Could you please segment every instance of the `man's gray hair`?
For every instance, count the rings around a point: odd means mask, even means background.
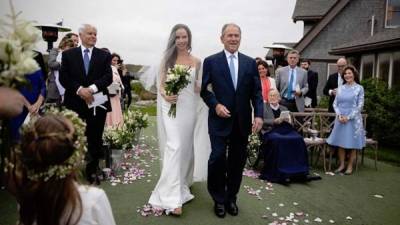
[[[83,33],[85,29],[90,28],[94,28],[97,32],[97,28],[95,26],[88,24],[82,24],[79,28],[78,30],[79,34]]]
[[[221,31],[221,37],[223,37],[226,29],[227,29],[228,26],[233,26],[238,28],[239,30],[240,35],[241,33],[241,29],[237,24],[233,23],[226,23],[228,24],[224,24]]]
[[[299,57],[300,55],[299,51],[298,51],[294,49],[292,51],[291,49],[288,53],[288,55],[291,54],[297,54]]]

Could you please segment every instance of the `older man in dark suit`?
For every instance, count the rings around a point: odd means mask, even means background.
[[[238,52],[241,38],[241,30],[239,26],[235,24],[225,24],[222,29],[221,40],[224,45],[224,50],[205,59],[203,65],[203,79],[202,83],[201,96],[209,108],[208,125],[212,151],[208,162],[208,190],[214,201],[214,211],[217,216],[221,218],[225,216],[225,210],[230,214],[236,216],[238,213],[238,208],[236,204],[237,196],[241,182],[243,169],[246,161],[247,153],[246,149],[248,136],[251,131],[257,132],[261,129],[263,121],[263,103],[261,91],[261,85],[256,65],[255,60],[245,55]],[[252,113],[251,104],[254,108],[254,119],[252,127]]]
[[[64,51],[61,56],[63,60],[60,72],[60,83],[65,87],[64,103],[66,107],[78,113],[81,118],[85,120],[87,125],[86,129],[86,133],[88,145],[88,153],[86,171],[86,177],[89,182],[99,184],[99,180],[97,176],[97,171],[100,158],[102,154],[102,138],[107,110],[108,111],[112,110],[109,101],[106,101],[97,107],[88,107],[95,101],[95,93],[97,98],[104,94],[103,98],[108,99],[107,92],[107,87],[112,83],[112,73],[110,64],[111,58],[110,54],[95,47],[97,40],[97,29],[93,26],[85,23],[79,30],[79,34],[81,41],[81,46]]]
[[[334,112],[333,105],[334,100],[336,96],[336,94],[337,88],[343,84],[343,80],[341,76],[342,73],[344,68],[347,64],[347,62],[345,58],[339,58],[337,61],[337,73],[331,74],[328,79],[326,84],[323,90],[323,93],[327,96],[329,96],[329,102],[328,111],[330,112]]]

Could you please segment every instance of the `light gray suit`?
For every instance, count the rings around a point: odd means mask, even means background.
[[[297,109],[300,112],[304,112],[304,97],[307,92],[308,92],[308,88],[307,71],[301,68],[296,66],[295,70],[297,75],[296,76],[296,85],[298,84],[302,93],[301,96],[295,96],[295,101]],[[289,66],[285,66],[287,67],[282,67],[277,70],[276,73],[276,86],[279,91],[281,95],[281,97],[283,97],[288,87],[289,79]]]

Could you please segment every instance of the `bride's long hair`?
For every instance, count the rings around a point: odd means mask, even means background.
[[[164,55],[161,66],[162,72],[166,74],[167,69],[173,67],[177,59],[177,51],[175,42],[176,40],[176,32],[177,30],[182,28],[183,29],[187,32],[188,38],[188,51],[190,52],[192,48],[191,44],[192,42],[192,35],[190,30],[188,26],[184,24],[176,24],[172,29],[168,40],[167,47],[164,53]]]

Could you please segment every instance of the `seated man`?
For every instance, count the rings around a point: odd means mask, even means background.
[[[281,183],[286,183],[294,180],[297,181],[306,181],[309,169],[308,162],[308,158],[306,146],[303,137],[294,129],[290,123],[290,118],[281,115],[286,115],[286,107],[279,104],[280,99],[280,95],[278,91],[273,89],[269,93],[269,103],[265,104],[264,110],[263,139],[262,149],[264,157],[264,167],[259,178],[272,182]]]

